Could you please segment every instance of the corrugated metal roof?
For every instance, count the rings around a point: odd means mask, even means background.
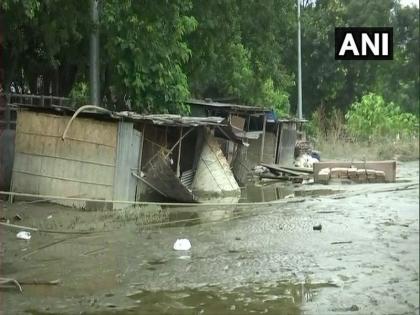
[[[251,106],[235,104],[227,103],[215,102],[211,100],[205,100],[191,99],[186,102],[186,103],[192,105],[197,105],[204,106],[215,107],[223,109],[229,109],[247,112],[258,112],[262,113],[266,112],[270,112],[271,110],[266,108],[255,106]]]
[[[171,114],[162,114],[144,115],[133,112],[126,112],[118,112],[113,114],[119,117],[128,118],[134,121],[140,121],[152,123],[157,125],[174,126],[187,126],[193,127],[198,126],[219,125],[223,125],[224,117],[195,117],[183,116]]]

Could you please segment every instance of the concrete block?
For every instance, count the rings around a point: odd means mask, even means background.
[[[324,161],[313,164],[314,176],[314,180],[316,183],[319,171],[324,168],[352,168],[350,167],[361,169],[370,169],[379,171],[383,171],[385,175],[385,182],[395,182],[396,178],[396,161],[392,160],[387,161],[365,161],[367,162],[361,161],[354,162],[348,161]]]
[[[330,176],[331,172],[329,168],[326,168],[319,171],[318,176],[319,182],[326,184],[330,180]]]
[[[331,173],[334,174],[334,177],[337,176],[336,178],[348,178],[348,168],[338,167],[337,168],[333,168],[331,169]]]

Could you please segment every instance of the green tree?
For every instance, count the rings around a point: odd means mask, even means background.
[[[371,93],[369,93],[361,98],[360,102],[353,103],[346,115],[348,131],[358,140],[366,140],[377,139],[383,137],[407,136],[416,135],[418,131],[418,120],[413,114],[402,112],[399,106],[391,102],[387,103],[382,97]]]
[[[401,104],[402,108],[414,112],[418,112],[418,73],[419,63],[418,56],[419,48],[418,35],[419,31],[418,22],[419,9],[415,7],[402,7],[398,1],[390,0],[352,0],[348,1],[336,0],[319,0],[308,2],[303,11],[302,23],[303,35],[302,43],[303,57],[303,83],[304,109],[307,115],[321,105],[325,106],[329,110],[335,106],[345,111],[356,100],[371,91],[383,96],[386,101],[393,101]],[[336,61],[334,57],[334,28],[339,26],[390,26],[394,28],[394,61]]]
[[[103,46],[103,58],[107,61],[104,66],[107,86],[113,86],[113,93],[118,95],[119,99],[129,98],[135,106],[136,110],[144,112],[184,112],[188,109],[182,104],[189,96],[187,77],[183,70],[182,66],[192,54],[183,38],[195,28],[196,22],[194,18],[188,15],[191,5],[190,0],[176,0],[172,1],[158,0],[133,1],[129,0],[110,0],[103,3],[101,18],[101,27]]]
[[[225,1],[219,0],[205,2],[194,0],[192,15],[197,19],[198,25],[196,31],[191,34],[188,41],[192,51],[192,56],[186,67],[192,94],[196,97],[204,98],[225,99],[242,103],[272,107],[283,113],[289,113],[289,89],[293,84],[293,75],[284,67],[286,53],[288,44],[294,41],[287,35],[291,30],[294,17],[293,12],[293,4],[289,1],[272,0],[263,2],[232,0]]]

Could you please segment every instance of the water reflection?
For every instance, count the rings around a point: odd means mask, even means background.
[[[116,314],[120,315],[133,314],[170,314],[174,315],[203,314],[277,314],[299,315],[302,314],[301,308],[306,302],[310,302],[317,293],[320,288],[331,287],[336,286],[328,283],[322,283],[314,284],[309,282],[299,283],[294,283],[286,282],[279,282],[271,286],[262,286],[258,283],[237,288],[229,291],[225,291],[216,287],[208,287],[197,289],[190,289],[175,291],[151,291],[139,289],[126,295],[131,301],[131,306],[120,307],[118,304],[101,303],[99,300],[95,310],[84,312],[82,314]],[[27,311],[29,313],[39,315],[49,314],[32,309]]]

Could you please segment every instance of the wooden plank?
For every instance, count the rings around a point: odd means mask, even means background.
[[[261,162],[263,161],[264,147],[265,143],[266,127],[266,116],[264,112],[263,119],[263,125],[261,145],[259,161]]]
[[[283,168],[286,169],[299,172],[311,174],[313,173],[313,169],[309,168],[297,167],[281,165],[278,165],[278,166]]]
[[[284,168],[277,165],[271,164],[269,164],[261,163],[261,165],[266,167],[271,170],[278,172],[286,173],[291,175],[298,176],[305,175],[305,173],[295,171]]]

